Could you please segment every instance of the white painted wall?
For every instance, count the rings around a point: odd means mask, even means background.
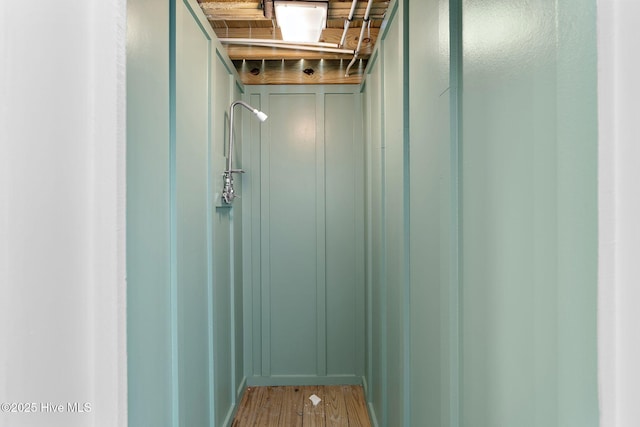
[[[599,298],[599,359],[601,427],[630,427],[640,425],[640,406],[637,399],[640,394],[640,161],[640,58],[638,52],[640,3],[636,0],[598,0],[599,47],[599,207],[600,211],[599,230],[600,271]]]
[[[55,2],[0,1],[0,401],[3,405],[0,420],[1,427],[41,426],[52,427],[126,426],[125,235],[125,149],[124,64],[125,0],[91,1],[62,0]],[[8,413],[6,403],[35,403],[31,407],[36,413]],[[69,413],[67,403],[89,403],[91,412]],[[54,405],[63,405],[63,413],[52,413]]]

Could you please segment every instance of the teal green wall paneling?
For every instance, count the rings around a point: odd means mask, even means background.
[[[224,144],[228,135],[227,110],[232,99],[242,96],[233,70],[196,1],[176,0],[165,5],[166,9],[154,7],[154,15],[149,15],[145,2],[131,2],[128,22],[128,153],[128,317],[129,419],[131,424],[177,426],[206,425],[229,426],[239,392],[244,387],[242,324],[242,266],[241,201],[236,201],[233,208],[215,209],[222,184],[220,176],[224,167]]]
[[[405,142],[403,46],[402,4],[395,2],[390,6],[391,16],[385,25],[384,38],[378,48],[378,59],[369,65],[364,92],[365,101],[367,166],[367,206],[369,213],[367,220],[367,306],[368,314],[367,375],[365,379],[370,410],[375,425],[405,425],[409,421],[405,408],[405,395],[408,388],[406,362],[408,347],[408,325],[405,321],[408,315],[406,288],[406,240],[405,183],[406,161]]]
[[[326,178],[326,275],[327,375],[362,375],[364,340],[363,332],[364,312],[364,294],[362,274],[363,263],[359,258],[362,252],[362,232],[363,228],[362,213],[359,208],[362,202],[362,171],[357,162],[363,155],[361,138],[357,138],[353,115],[344,114],[345,103],[351,101],[354,108],[361,99],[350,95],[326,94],[324,107],[325,151],[327,169]]]
[[[557,392],[554,382],[557,375],[557,360],[551,356],[555,351],[555,307],[556,302],[554,272],[539,271],[539,267],[554,268],[555,248],[554,200],[542,199],[556,193],[549,183],[554,181],[555,159],[542,152],[553,141],[554,99],[552,46],[535,46],[553,33],[553,21],[541,21],[542,6],[528,10],[531,16],[515,19],[514,12],[524,3],[501,9],[495,17],[487,15],[480,5],[463,5],[464,40],[462,175],[462,271],[463,282],[462,305],[462,424],[485,426],[507,424],[530,426],[555,424]],[[499,38],[482,37],[491,26],[509,32],[511,44],[503,47]],[[542,169],[533,161],[545,158],[551,162]],[[517,42],[524,43],[530,37],[531,44],[525,51]],[[547,133],[539,140],[543,145],[534,144],[542,132]],[[535,180],[537,173],[544,179]]]
[[[447,66],[449,67],[449,112],[448,116],[450,133],[449,156],[449,204],[442,209],[448,209],[450,228],[448,237],[449,245],[447,254],[443,256],[449,264],[448,288],[445,297],[448,301],[442,303],[449,308],[446,319],[443,323],[443,329],[449,330],[449,334],[443,334],[443,345],[448,347],[440,353],[445,354],[449,365],[448,373],[442,373],[444,403],[443,410],[448,412],[447,426],[460,426],[461,362],[461,306],[460,243],[461,239],[460,222],[461,199],[460,192],[460,173],[461,163],[460,159],[462,76],[462,16],[461,5],[459,1],[449,1],[448,15],[449,29],[449,47],[448,51],[449,59]]]
[[[151,22],[143,0],[128,4],[128,309],[129,421],[136,425],[228,424],[243,384],[343,383],[364,381],[371,413],[377,425],[495,426],[597,426],[596,339],[596,229],[595,2],[460,1],[464,31],[454,25],[449,33],[448,1],[394,2],[382,41],[369,64],[362,95],[353,87],[256,87],[246,96],[234,82],[233,71],[195,2],[175,1],[175,92],[170,92],[169,8],[154,8]],[[231,208],[217,208],[224,163],[228,104],[241,96],[271,115],[262,126],[243,110],[237,116],[235,165],[248,171],[236,184],[242,197]],[[457,56],[449,58],[448,42],[462,36],[462,71],[458,76]],[[169,111],[174,113],[175,146],[170,152]]]
[[[450,426],[451,396],[451,364],[455,363],[450,350],[451,341],[456,339],[449,320],[451,249],[455,245],[453,229],[451,178],[449,99],[449,3],[443,0],[430,0],[410,4],[409,24],[411,32],[409,60],[410,115],[410,206],[411,228],[410,238],[411,268],[411,381],[410,404],[411,425]],[[429,78],[424,77],[427,69]]]
[[[209,136],[208,115],[209,41],[183,2],[177,2],[176,7],[176,124],[175,148],[176,164],[175,176],[177,279],[177,291],[179,410],[180,425],[203,425],[209,423],[208,377],[202,373],[208,371],[208,311],[207,296],[209,284],[207,250],[207,149]]]
[[[558,426],[598,426],[597,363],[597,267],[598,263],[597,242],[597,163],[598,155],[597,124],[597,83],[596,2],[592,0],[571,0],[557,3],[558,33],[556,77],[557,128],[556,132],[558,144],[555,151],[557,156],[558,250],[557,282],[559,286],[557,311],[558,315]]]
[[[248,384],[360,383],[364,368],[364,303],[363,299],[364,249],[358,242],[363,238],[362,205],[363,168],[361,136],[362,122],[357,86],[330,91],[323,87],[257,87],[248,98],[269,114],[269,120],[259,127],[247,120],[245,128],[252,141],[244,145],[245,191],[245,242],[254,249],[245,251],[245,325],[250,325],[244,343],[253,356],[245,355]]]
[[[367,277],[366,282],[367,294],[367,366],[365,380],[370,411],[374,420],[383,417],[385,412],[386,386],[386,341],[386,313],[384,292],[383,231],[382,186],[383,182],[382,167],[382,73],[379,61],[369,70],[364,96],[365,102],[365,125],[367,169],[366,175],[367,189]]]
[[[233,398],[233,404],[238,402],[246,382],[244,370],[244,325],[243,258],[243,200],[239,199],[231,213],[232,242],[233,248],[232,275],[233,299],[231,303],[233,314],[232,338],[233,342],[232,347],[233,351],[231,359],[233,365],[232,370],[234,376],[232,380],[234,393]],[[242,93],[232,76],[228,76],[228,81],[232,88],[231,96],[232,100],[242,99]],[[240,138],[233,157],[241,163],[243,159],[241,143],[244,138]],[[243,122],[245,115],[240,115],[236,124],[237,136],[242,136]],[[239,194],[243,193],[242,177],[236,181]]]
[[[128,421],[130,426],[150,426],[167,427],[172,425],[172,399],[170,277],[169,147],[170,141],[169,116],[169,2],[134,0],[127,2],[127,266],[127,283]]]
[[[212,326],[213,375],[215,419],[215,425],[222,425],[233,405],[235,387],[233,383],[233,361],[232,336],[235,332],[232,317],[233,310],[231,265],[233,258],[233,239],[231,238],[230,217],[237,206],[234,201],[233,208],[217,208],[213,210],[211,237],[212,253],[210,261],[213,273],[212,310],[213,310]],[[229,130],[228,125],[228,108],[230,104],[230,89],[229,74],[216,54],[212,59],[213,72],[211,77],[212,85],[212,112],[215,119],[210,154],[212,206],[219,206],[219,200],[222,187],[222,172],[225,168],[225,148]]]
[[[263,219],[263,239],[268,242],[268,254],[262,254],[269,263],[263,271],[263,281],[265,285],[265,321],[269,323],[269,348],[262,348],[270,354],[270,375],[314,375],[317,371],[317,304],[316,291],[317,283],[316,270],[325,267],[316,263],[317,254],[316,205],[316,123],[315,116],[316,100],[313,94],[296,94],[292,95],[271,95],[270,100],[270,141],[262,155],[268,156],[268,178],[262,182],[263,197],[268,197],[269,220]]]
[[[478,426],[510,425],[533,426],[597,425],[596,337],[595,306],[596,277],[595,138],[595,55],[594,2],[463,1],[463,84],[461,166],[462,196],[462,302],[462,424]]]
[[[243,224],[243,274],[244,284],[243,288],[244,314],[243,320],[244,328],[244,359],[245,377],[262,376],[261,325],[262,311],[261,274],[261,244],[251,244],[260,236],[261,217],[259,208],[261,200],[260,188],[261,178],[261,166],[262,124],[254,119],[249,119],[246,125],[247,133],[246,142],[242,145],[243,157],[242,167],[246,170],[243,179],[243,188],[245,196],[243,198],[244,209]],[[249,98],[250,105],[265,111],[269,111],[261,101],[261,94],[251,94]]]
[[[404,283],[405,279],[404,264],[405,251],[404,214],[404,176],[403,87],[402,24],[401,20],[402,14],[398,11],[395,19],[390,26],[385,38],[382,50],[383,70],[383,146],[384,182],[383,186],[384,232],[384,261],[385,265],[386,305],[387,397],[387,411],[386,420],[381,423],[387,425],[392,422],[398,425],[403,425],[405,416],[403,412],[404,392],[404,354],[406,350],[403,342],[404,328],[410,326],[404,324]]]
[[[193,17],[189,6],[179,0],[176,4],[176,98],[175,173],[177,292],[179,407],[180,425],[202,425],[210,423],[209,376],[203,374],[209,371],[209,310],[208,299],[210,282],[208,262],[208,185],[209,100],[210,39]]]
[[[559,2],[448,2],[435,0],[417,3],[402,2],[385,26],[384,39],[376,49],[379,59],[369,64],[364,89],[367,175],[366,294],[367,307],[366,384],[370,411],[379,425],[493,426],[498,425],[546,426],[597,425],[596,336],[596,192],[595,5],[593,1]],[[409,170],[403,176],[397,125],[409,116]],[[409,323],[406,316],[406,291],[400,283],[407,278],[397,251],[409,239]],[[398,42],[404,25],[409,25],[409,57],[403,63]],[[405,77],[408,66],[408,81],[401,82],[408,94],[408,109],[398,115],[398,105],[405,107],[396,84]],[[408,176],[409,199],[399,196],[398,187]],[[409,208],[409,229],[402,208]],[[399,338],[409,328],[409,341]],[[376,105],[382,95],[385,104]]]

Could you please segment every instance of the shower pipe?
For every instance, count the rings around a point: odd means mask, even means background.
[[[346,49],[338,48],[338,45],[334,43],[293,43],[280,40],[270,39],[231,38],[220,38],[219,41],[224,44],[234,44],[253,45],[267,47],[276,47],[286,49],[303,50],[323,52],[348,54],[352,55],[356,52],[352,49]]]
[[[368,0],[367,7],[365,12],[358,42],[353,58],[347,67],[345,77],[349,77],[349,71],[350,69],[356,61],[358,57],[360,50],[364,33],[365,27],[367,27],[369,23],[369,19],[370,11],[372,6],[373,0]]]
[[[357,3],[358,0],[353,0],[350,11],[348,17],[349,18],[345,20],[344,26],[344,30],[339,45],[340,48],[344,45],[348,30],[350,26],[350,24],[353,19],[354,14]]]
[[[233,185],[233,173],[244,173],[243,169],[233,169],[232,166],[233,144],[234,140],[233,135],[234,107],[240,105],[252,112],[262,123],[269,117],[263,112],[242,101],[237,100],[232,103],[229,109],[229,118],[230,122],[229,131],[229,138],[227,164],[227,168],[223,173],[223,181],[224,185],[222,193],[222,199],[227,204],[231,204],[236,197]]]

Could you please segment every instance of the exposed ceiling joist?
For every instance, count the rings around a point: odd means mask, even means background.
[[[261,3],[256,1],[248,2],[237,2],[203,1],[200,4],[203,11],[209,20],[228,20],[265,19]],[[342,20],[347,19],[350,11],[351,2],[329,2],[327,17],[328,20]],[[383,19],[388,7],[389,1],[374,1],[370,13],[370,18],[378,20]],[[366,2],[359,2],[354,12],[354,19],[363,19],[366,7]]]
[[[282,60],[280,61],[233,61],[244,84],[255,85],[270,85],[279,84],[283,85],[294,84],[359,84],[362,80],[362,75],[366,66],[366,60],[357,61],[356,65],[352,68],[347,78],[345,74],[349,60],[337,61],[313,60]]]
[[[390,2],[386,0],[372,0],[370,15],[355,65],[350,69],[349,76],[345,76],[348,63],[353,59],[353,55],[333,52],[320,52],[243,44],[225,43],[225,48],[236,67],[244,84],[350,84],[360,83],[365,64],[371,55],[379,34],[379,29],[386,14]],[[261,0],[198,0],[203,11],[217,36],[222,39],[238,39],[283,40],[275,19],[268,19],[264,17]],[[353,3],[351,0],[328,0],[327,28],[323,30],[320,41],[337,45],[341,42],[345,19],[347,19]],[[351,22],[343,48],[353,50],[357,48],[368,0],[357,0],[354,17]]]

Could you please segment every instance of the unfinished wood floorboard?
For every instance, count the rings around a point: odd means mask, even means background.
[[[250,412],[248,410],[243,412],[238,411],[238,412],[232,423],[232,427],[236,427],[242,425],[248,425],[245,419],[240,418],[246,418]],[[239,404],[239,408],[244,408],[248,407],[251,391],[248,387],[245,391]]]
[[[279,426],[279,421],[280,413],[283,403],[284,390],[280,387],[267,387],[263,392],[261,403],[261,407],[256,415],[255,426]]]
[[[348,425],[348,417],[344,394],[341,387],[333,387],[325,386],[325,413],[326,427],[339,427]],[[346,419],[347,424],[344,423]]]
[[[232,424],[233,427],[371,427],[363,391],[361,386],[293,386],[271,387],[247,387],[239,406],[238,412]],[[314,394],[322,400],[315,407],[309,397]]]
[[[278,427],[302,427],[304,404],[303,400],[304,398],[304,394],[300,386],[285,386],[281,387],[284,391],[284,397],[282,405]]]
[[[370,423],[367,411],[363,390],[361,386],[343,386],[343,391],[347,408],[347,412],[349,419],[348,423],[349,427],[369,427]]]
[[[252,387],[248,387],[245,391],[239,407],[244,409],[238,412],[232,424],[232,427],[251,426],[255,425],[255,419],[258,412],[261,399],[261,395],[264,390],[263,388]]]

